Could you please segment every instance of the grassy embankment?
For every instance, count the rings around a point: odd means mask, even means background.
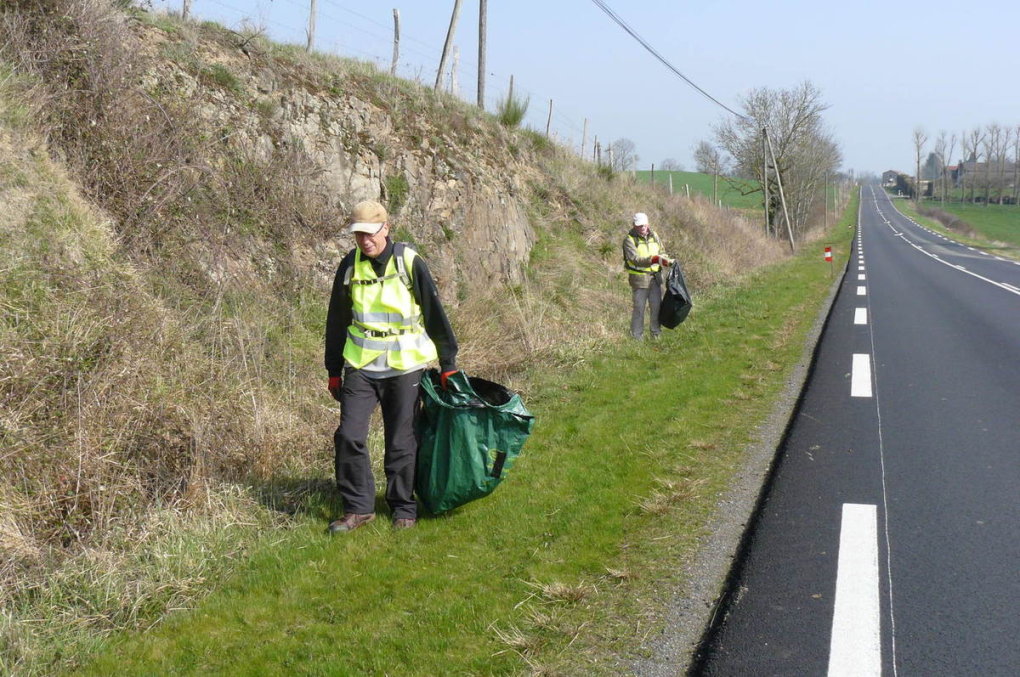
[[[692,557],[716,501],[741,463],[742,453],[803,348],[803,340],[831,283],[827,264],[808,246],[795,259],[762,271],[743,283],[698,298],[689,320],[658,343],[627,343],[613,348],[572,372],[537,371],[528,404],[537,417],[536,428],[511,476],[493,496],[438,518],[423,519],[415,531],[395,533],[383,522],[342,538],[330,538],[322,531],[335,506],[326,501],[305,504],[294,527],[261,548],[243,569],[195,610],[178,614],[148,633],[121,638],[87,668],[87,673],[180,674],[497,674],[531,669],[572,674],[614,674],[645,638],[662,630],[661,613],[671,591],[683,588],[682,565]],[[846,260],[857,203],[853,200],[832,236],[839,264]]]
[[[337,509],[329,459],[336,409],[322,388],[321,339],[328,270],[336,264],[335,193],[318,193],[315,161],[288,144],[267,159],[250,155],[248,144],[221,144],[220,124],[280,135],[274,101],[290,92],[313,93],[326,101],[371,101],[376,115],[392,117],[400,135],[385,140],[345,137],[348,154],[370,151],[387,169],[386,188],[397,187],[390,151],[434,139],[465,157],[487,147],[499,166],[528,162],[528,218],[543,227],[526,282],[459,296],[449,309],[462,346],[462,367],[507,380],[525,392],[543,421],[560,420],[554,395],[586,390],[574,370],[628,346],[623,338],[628,301],[618,247],[629,212],[648,211],[672,253],[681,259],[710,326],[712,304],[737,290],[750,271],[784,258],[783,248],[729,210],[711,210],[704,201],[673,198],[583,164],[532,133],[510,133],[472,107],[349,60],[330,59],[210,25],[121,13],[112,5],[66,1],[53,13],[32,3],[18,3],[0,27],[5,60],[0,85],[0,251],[5,262],[0,284],[0,476],[0,673],[51,674],[76,666],[111,634],[150,627],[173,609],[192,608],[238,566],[256,576],[272,551],[249,566],[247,556],[277,541],[306,545]],[[492,628],[475,628],[485,652],[542,641],[549,606],[535,604],[524,622],[498,598]],[[528,558],[510,549],[512,596],[527,582],[570,580],[540,568],[525,577]],[[629,517],[656,507],[654,494],[632,491],[614,507]],[[651,591],[662,581],[638,566],[616,570],[619,579]],[[326,550],[352,573],[387,563],[379,552],[357,559]],[[707,391],[704,406],[723,411],[757,403],[756,387],[721,404]],[[535,434],[537,478],[554,471],[538,460],[556,444]],[[264,97],[252,83],[272,72],[280,89]],[[424,232],[413,210],[399,208],[389,194],[397,219]],[[694,460],[716,443],[707,435],[690,442]],[[541,514],[497,497],[535,526]],[[533,658],[554,665],[559,658],[538,648]],[[746,329],[764,342],[768,332],[749,322]],[[384,660],[401,663],[399,640],[393,649]],[[534,500],[563,504],[563,492]],[[581,408],[596,422],[605,409]],[[242,634],[249,645],[259,640],[257,629]],[[375,428],[370,442],[377,453],[382,434]],[[776,351],[770,360],[778,372],[784,356]],[[193,112],[218,110],[213,122]],[[168,87],[150,75],[171,73]],[[287,633],[313,621],[298,617]],[[594,643],[582,632],[573,647]],[[541,532],[561,540],[560,527]],[[578,608],[613,596],[599,594]],[[293,658],[282,645],[280,664]],[[563,383],[538,385],[546,375]],[[432,552],[432,563],[451,561]]]
[[[893,203],[902,213],[934,230],[944,233],[961,242],[1010,258],[1020,258],[1020,208],[1010,205],[974,205],[958,203],[942,203],[926,201],[921,206],[931,209],[938,210],[956,217],[963,221],[950,226],[944,222],[950,219],[919,215],[914,202],[909,200],[895,200]]]
[[[1007,243],[1015,247],[1020,247],[1020,207],[1013,205],[976,205],[957,203],[931,204],[936,207],[952,213],[960,217],[987,239]]]

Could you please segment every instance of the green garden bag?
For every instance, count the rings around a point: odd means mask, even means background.
[[[415,485],[416,493],[426,510],[434,514],[444,512],[491,493],[500,483],[514,463],[533,427],[534,418],[524,406],[520,395],[501,385],[482,379],[468,376],[461,370],[448,377],[448,389],[441,388],[439,372],[429,368],[422,376],[422,404],[417,426],[419,441]]]

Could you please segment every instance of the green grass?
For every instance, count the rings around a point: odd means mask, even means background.
[[[957,241],[1011,258],[1020,259],[1020,211],[1017,207],[1004,205],[967,205],[949,202],[944,205],[931,201],[923,202],[924,206],[945,210],[961,217],[980,235],[976,238],[967,236],[962,233],[950,230],[935,218],[920,216],[911,200],[894,200],[893,204],[898,210],[918,222],[932,229],[945,234]]]
[[[948,202],[944,203],[926,201],[925,205],[945,210],[959,216],[985,237],[1020,247],[1020,206],[1013,205],[983,204],[978,205]]]
[[[761,209],[761,195],[758,191],[758,182],[719,177],[718,186],[718,198],[724,206],[740,209]],[[714,179],[712,175],[693,172],[674,171],[670,172],[657,170],[654,177],[656,185],[669,186],[669,176],[672,176],[673,190],[674,194],[684,194],[686,186],[690,186],[690,192],[706,196],[711,201],[713,194],[713,183]],[[646,183],[651,182],[651,171],[636,171],[637,182]]]
[[[442,517],[422,519],[415,530],[393,533],[384,517],[348,537],[330,538],[323,531],[338,507],[331,490],[315,494],[301,507],[294,527],[272,538],[233,578],[193,611],[179,613],[143,635],[123,636],[86,668],[87,674],[509,674],[543,669],[571,674],[615,674],[612,659],[637,647],[642,638],[662,625],[663,590],[677,588],[682,563],[691,557],[718,499],[742,461],[742,453],[802,351],[804,338],[831,283],[829,269],[813,250],[730,288],[695,297],[695,307],[686,323],[657,342],[621,342],[573,373],[535,373],[526,402],[537,418],[535,430],[508,479],[495,494]],[[838,262],[845,261],[851,238],[845,220],[833,232]]]

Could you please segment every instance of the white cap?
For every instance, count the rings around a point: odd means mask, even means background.
[[[647,214],[640,212],[634,214],[633,219],[633,226],[648,226],[649,222]]]
[[[361,232],[373,235],[378,232],[389,218],[385,208],[377,201],[367,200],[356,205],[349,219],[349,233]]]

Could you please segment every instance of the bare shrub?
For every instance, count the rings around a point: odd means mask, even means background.
[[[969,237],[977,237],[977,233],[972,226],[959,216],[937,208],[927,207],[922,204],[918,206],[917,210],[919,214],[926,217],[935,219],[948,229]]]

